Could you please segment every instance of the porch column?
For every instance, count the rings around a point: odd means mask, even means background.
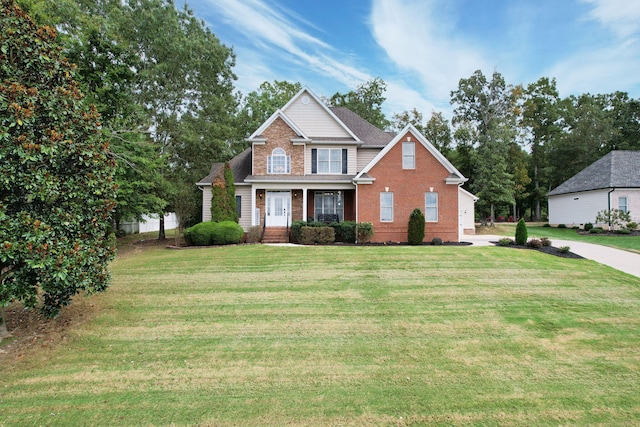
[[[252,211],[251,225],[254,226],[259,225],[259,222],[257,225],[256,220],[256,192],[255,188],[251,185],[251,207],[252,205],[251,213]]]
[[[303,198],[303,205],[302,220],[305,221],[307,220],[307,216],[308,208],[307,204],[308,202],[308,198],[307,196],[308,190],[307,186],[302,188]]]

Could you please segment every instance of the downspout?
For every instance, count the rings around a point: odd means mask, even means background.
[[[615,187],[613,187],[608,193],[608,212],[612,211],[611,210],[611,193],[615,191]],[[609,220],[609,225],[608,223],[610,230],[612,225],[610,221]],[[611,215],[609,215],[609,218],[611,218]]]

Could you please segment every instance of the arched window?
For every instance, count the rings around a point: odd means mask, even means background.
[[[268,156],[267,169],[267,174],[290,174],[290,156],[287,156],[285,150],[279,147],[273,150],[271,156]]]

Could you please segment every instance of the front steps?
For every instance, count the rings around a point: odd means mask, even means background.
[[[263,238],[261,243],[289,243],[288,233],[288,229],[285,227],[266,227]]]

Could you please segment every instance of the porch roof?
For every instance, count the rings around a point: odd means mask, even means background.
[[[350,183],[356,175],[319,175],[316,174],[312,175],[261,175],[257,176],[253,175],[248,175],[244,181],[250,183],[269,183],[273,182],[278,183],[299,183],[303,184],[318,183],[332,183],[341,184]]]

